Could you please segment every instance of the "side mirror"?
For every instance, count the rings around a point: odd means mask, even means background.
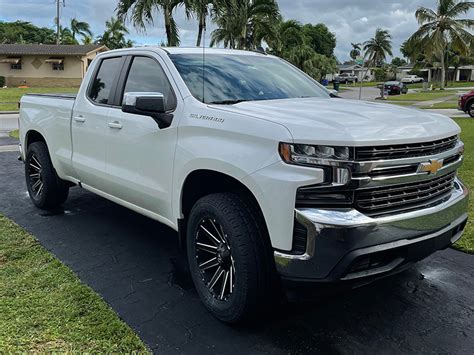
[[[130,92],[124,94],[122,109],[123,112],[140,115],[149,116],[153,118],[160,128],[164,128],[169,127],[174,115],[166,113],[164,94],[159,93],[141,92]]]

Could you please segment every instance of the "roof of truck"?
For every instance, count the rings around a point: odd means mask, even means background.
[[[147,48],[154,48],[163,50],[171,54],[203,54],[203,47],[170,47],[148,46],[144,46]],[[208,48],[207,46],[204,50],[206,54],[223,54],[230,55],[234,54],[245,55],[265,55],[267,54],[257,51],[251,51],[230,49],[218,48]]]

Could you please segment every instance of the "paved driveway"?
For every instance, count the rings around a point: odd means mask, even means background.
[[[0,213],[7,215],[37,237],[41,243],[74,271],[86,283],[102,296],[154,351],[162,353],[268,353],[277,354],[317,352],[332,353],[471,353],[474,348],[474,257],[449,249],[436,254],[407,272],[351,292],[321,298],[311,303],[297,303],[278,307],[270,317],[261,319],[247,326],[232,327],[219,323],[203,309],[183,267],[184,263],[177,249],[176,233],[160,224],[78,188],[72,189],[64,211],[49,213],[35,209],[29,201],[23,179],[22,166],[13,152],[0,153]]]

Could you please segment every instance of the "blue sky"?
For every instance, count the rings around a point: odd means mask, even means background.
[[[336,36],[337,40],[336,55],[340,61],[348,60],[351,42],[362,42],[373,36],[376,28],[380,27],[388,29],[393,37],[394,56],[399,56],[399,45],[417,29],[417,23],[413,14],[419,6],[435,7],[436,0],[286,0],[279,0],[281,12],[286,19],[292,18],[305,23],[325,23]],[[55,0],[0,0],[0,20],[5,21],[23,20],[32,22],[37,25],[54,28],[55,6]],[[103,33],[105,21],[112,16],[117,2],[116,0],[66,0],[66,5],[62,10],[62,22],[65,26],[72,17],[89,22],[95,35]],[[157,13],[154,26],[150,26],[145,33],[136,32],[130,24],[130,38],[138,44],[160,44],[165,38],[162,16]],[[191,47],[195,43],[197,24],[196,20],[186,21],[183,11],[178,10],[175,17],[180,27],[182,45]],[[473,18],[474,10],[465,17]],[[208,29],[208,37],[213,28],[211,24]]]

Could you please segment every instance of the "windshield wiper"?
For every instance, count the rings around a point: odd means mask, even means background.
[[[234,100],[229,100],[213,101],[208,103],[210,104],[227,105],[231,105],[236,104],[247,101],[249,101],[250,100],[241,99],[238,99]]]

